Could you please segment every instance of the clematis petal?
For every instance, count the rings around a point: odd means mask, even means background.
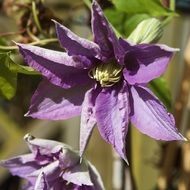
[[[90,88],[87,84],[87,86],[76,86],[66,90],[52,84],[46,80],[43,80],[39,85],[31,100],[31,104],[28,112],[25,116],[30,116],[34,118],[55,120],[66,119],[74,117],[80,115],[81,111],[81,107],[84,97],[86,91]]]
[[[127,125],[128,125],[129,106],[128,97],[128,88],[125,84],[121,87],[115,85],[115,86],[108,88],[103,89],[99,94],[97,98],[95,107],[96,111],[96,116],[98,128],[102,137],[109,143],[111,144],[122,158],[127,161],[126,156],[125,143],[125,139],[128,129]]]
[[[73,167],[68,170],[67,170],[62,174],[62,178],[67,181],[80,186],[84,185],[93,186],[93,184],[91,180],[90,175],[86,161],[82,160],[82,162]]]
[[[56,146],[52,151],[52,155],[58,159],[59,161],[59,165],[62,169],[66,169],[75,165],[78,164],[79,160],[79,157],[78,152],[73,151],[72,148],[65,144],[61,143],[61,145]]]
[[[24,139],[26,142],[32,153],[34,153],[33,157],[34,156],[37,156],[35,155],[38,150],[40,150],[41,154],[47,154],[47,155],[51,154],[53,149],[58,146],[63,144],[57,141],[49,140],[44,139],[36,138],[33,136],[29,134],[26,134],[24,137]]]
[[[39,176],[42,172],[44,173],[47,181],[52,181],[57,179],[57,177],[58,179],[61,172],[61,168],[59,166],[59,161],[57,160],[45,166],[40,168],[40,169],[35,171],[29,175],[27,176],[35,178]]]
[[[159,77],[160,76],[164,73],[171,58],[173,54],[177,49],[170,48],[164,45],[143,44],[139,44],[141,45],[134,46],[131,50],[126,53],[125,62],[126,67],[123,71],[124,77],[127,81],[128,83],[132,85],[137,84],[143,84],[147,83],[152,80]]]
[[[9,169],[12,174],[12,175],[16,175],[25,178],[27,178],[27,175],[34,171],[39,167],[35,160],[35,158],[33,154],[28,154],[24,155],[16,157],[6,160],[4,160],[0,161],[0,166],[4,167]]]
[[[100,53],[100,49],[98,45],[95,43],[86,39],[80,37],[75,34],[67,28],[59,23],[55,21],[54,21],[56,26],[56,30],[59,41],[61,45],[61,46],[67,50],[69,55],[81,55],[89,57],[94,57],[99,58]]]
[[[122,46],[125,51],[126,54],[127,52],[132,50],[135,49],[134,46],[135,45],[130,42],[120,37],[119,40],[120,45]]]
[[[50,189],[45,176],[44,172],[41,172],[37,178],[36,183],[34,189],[35,190],[49,190]]]
[[[97,96],[99,92],[97,89],[90,89],[90,90],[86,92],[83,104],[82,105],[81,119],[80,128],[80,156],[82,156],[84,152],[93,129],[96,123],[95,112],[95,108],[94,110],[95,105],[95,101]]]
[[[92,7],[92,19],[91,21],[92,25],[92,29],[94,36],[94,40],[99,46],[101,50],[102,57],[103,61],[104,59],[106,60],[115,57],[119,64],[124,64],[124,55],[125,51],[124,50],[120,44],[110,24],[104,15],[102,10],[101,8],[96,1],[97,0],[93,0]]]
[[[100,175],[99,174],[97,170],[94,166],[95,165],[93,165],[89,162],[88,161],[89,166],[89,170],[91,178],[91,179],[94,185],[94,189],[97,190],[104,190],[105,188],[103,184],[103,182]]]
[[[131,94],[132,96],[130,101],[131,103],[131,107],[132,109],[130,114],[131,116],[131,121],[134,125],[137,128],[143,133],[155,139],[160,140],[170,141],[171,140],[185,140],[185,138],[178,132],[176,127],[175,126],[175,121],[172,115],[173,114],[168,113],[166,109],[160,101],[154,96],[150,90],[145,87],[139,86],[133,86],[135,87],[131,87]]]
[[[40,72],[44,76],[52,83],[63,88],[69,88],[76,85],[81,85],[89,83],[91,80],[89,76],[88,78],[88,70],[84,68],[89,66],[90,62],[88,59],[80,56],[78,57],[71,57],[69,56],[65,53],[46,49],[34,46],[22,44],[17,44],[20,50],[20,52],[23,56],[27,64],[35,69]]]
[[[68,182],[66,181],[60,180],[56,180],[54,184],[51,185],[51,190],[69,190],[74,186],[72,184],[68,184]]]

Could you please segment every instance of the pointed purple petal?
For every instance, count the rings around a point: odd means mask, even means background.
[[[86,91],[88,90],[89,86],[76,86],[66,90],[54,85],[50,83],[46,80],[43,80],[39,85],[31,100],[31,105],[27,114],[26,115],[34,118],[56,120],[72,118],[81,114],[81,107],[85,94]]]
[[[141,44],[141,45],[134,46],[131,50],[131,51],[127,52],[125,56],[125,61],[126,67],[123,72],[124,76],[124,77],[128,83],[132,85],[137,84],[144,84],[162,75],[165,71],[174,51],[177,49],[173,49],[168,47],[164,45]]]
[[[36,163],[35,158],[33,154],[27,154],[25,155],[24,155],[16,157],[6,160],[4,160],[0,161],[0,166],[4,167],[8,169],[9,169],[13,176],[14,175],[19,176],[25,178],[27,178],[27,175],[39,168],[38,164]]]
[[[54,21],[56,26],[56,30],[59,41],[62,47],[67,49],[69,55],[81,55],[89,57],[94,57],[99,58],[100,50],[99,46],[93,42],[86,39],[80,37],[75,34],[67,28],[59,23],[55,21]]]
[[[50,189],[47,182],[44,172],[41,172],[37,178],[36,183],[34,189],[35,190],[49,190]]]
[[[128,119],[129,111],[128,92],[128,88],[125,84],[121,87],[117,86],[114,86],[110,88],[106,88],[102,90],[98,96],[96,102],[96,116],[98,128],[102,137],[109,143],[113,145],[113,146],[121,157],[125,160],[126,160],[125,139],[128,129]]]
[[[92,4],[92,22],[91,20],[92,25],[92,29],[94,36],[94,40],[99,46],[101,50],[101,53],[103,57],[102,59],[109,59],[115,57],[118,62],[119,63],[123,64],[124,62],[124,50],[120,44],[110,24],[104,15],[102,10],[96,1],[97,0],[94,0]]]
[[[185,140],[183,136],[178,132],[176,127],[175,126],[175,121],[172,115],[173,114],[168,113],[166,109],[163,105],[150,91],[150,90],[145,87],[139,86],[135,86],[137,87],[131,87],[131,92],[132,96],[131,101],[132,103],[131,108],[131,121],[134,125],[137,128],[143,133],[155,139],[160,140],[164,140],[168,141],[173,140]]]
[[[86,58],[80,56],[78,57],[73,57],[69,56],[65,53],[46,49],[34,46],[22,44],[17,44],[20,50],[20,51],[24,58],[26,63],[38,71],[44,76],[52,83],[63,88],[69,88],[78,84],[78,85],[85,84],[89,83],[91,80],[89,76],[88,75],[88,70],[83,68],[88,67],[89,67],[90,63],[90,61]]]
[[[90,89],[85,95],[84,101],[82,105],[81,119],[80,130],[80,156],[82,156],[84,152],[93,129],[96,123],[95,112],[95,101],[97,96],[99,92],[97,89]]]

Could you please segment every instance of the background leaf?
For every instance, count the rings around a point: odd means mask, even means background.
[[[35,71],[33,68],[26,66],[21,65],[14,62],[10,57],[10,52],[6,52],[4,53],[0,53],[0,95],[7,99],[10,99],[15,95],[17,86],[17,74],[20,73],[30,75],[39,75],[39,72]]]
[[[164,7],[159,0],[124,0],[112,0],[113,4],[115,5],[118,10],[125,12],[128,14],[131,14],[144,13],[148,14],[152,16],[165,16],[174,15],[176,14],[172,11]]]
[[[150,16],[146,14],[141,14],[129,15],[124,12],[118,10],[114,8],[109,8],[104,11],[104,12],[106,16],[110,22],[114,27],[121,35],[126,37],[130,35],[131,33],[137,26],[140,22],[148,18],[150,18]]]
[[[0,56],[0,95],[7,99],[11,99],[14,96],[16,92],[17,82],[17,73],[15,73],[11,72],[9,68],[6,66],[9,64],[9,60],[7,54],[1,53]]]

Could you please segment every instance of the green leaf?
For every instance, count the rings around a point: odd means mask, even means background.
[[[10,61],[8,55],[7,57],[7,53],[1,53],[0,56],[0,95],[7,99],[10,99],[14,96],[16,92],[17,82],[17,73],[13,73],[7,66],[8,65]]]
[[[152,16],[165,16],[174,15],[176,14],[172,11],[162,6],[160,0],[125,0],[112,0],[113,4],[115,5],[118,10],[125,12],[128,14],[131,14],[144,13],[148,14]]]
[[[155,94],[164,104],[170,111],[172,103],[171,95],[170,91],[166,82],[164,78],[160,77],[161,78],[158,78],[154,80],[149,83],[149,86],[151,89]]]
[[[10,52],[5,52],[7,53],[0,53],[0,56],[6,56],[6,60],[8,60],[4,62],[5,66],[12,72],[15,73],[20,73],[30,75],[39,75],[40,73],[34,70],[32,67],[26,66],[21,65],[14,62],[10,57],[10,55],[11,57]]]
[[[10,52],[6,52],[4,53],[0,53],[0,95],[7,99],[10,99],[15,95],[17,86],[17,74],[20,73],[30,75],[37,75],[41,74],[33,69],[33,68],[26,66],[21,65],[14,62],[10,57]]]
[[[16,73],[20,73],[28,75],[40,75],[40,73],[32,68],[33,67],[25,66],[21,65],[16,63],[11,60],[9,64],[9,68],[12,72]]]
[[[109,9],[105,9],[104,12],[105,15],[113,26],[114,26],[116,30],[122,34],[125,32],[123,31],[124,27],[123,23],[125,22],[126,18],[126,14],[123,12],[118,11],[118,10],[111,8],[107,8]]]
[[[159,40],[163,33],[163,30],[161,22],[157,19],[153,18],[149,18],[149,19],[144,20],[139,24],[138,25],[135,29],[130,35],[128,38],[128,40],[136,44],[144,43],[148,43],[157,42]]]
[[[126,37],[130,35],[130,34],[136,27],[139,23],[145,19],[150,18],[150,16],[146,14],[141,14],[129,15],[123,12],[113,8],[109,8],[105,10],[104,11],[104,12],[106,16],[110,22],[114,27],[121,35]]]

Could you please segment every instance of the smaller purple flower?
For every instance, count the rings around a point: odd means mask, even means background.
[[[68,145],[55,141],[36,138],[28,134],[24,138],[26,142],[30,149],[31,153],[12,158],[8,160],[1,161],[0,165],[9,169],[12,174],[20,177],[26,179],[28,183],[24,189],[31,190],[102,190],[104,189],[102,181],[100,176],[95,168],[91,163],[86,160],[82,159],[81,162],[78,153],[73,151]]]

